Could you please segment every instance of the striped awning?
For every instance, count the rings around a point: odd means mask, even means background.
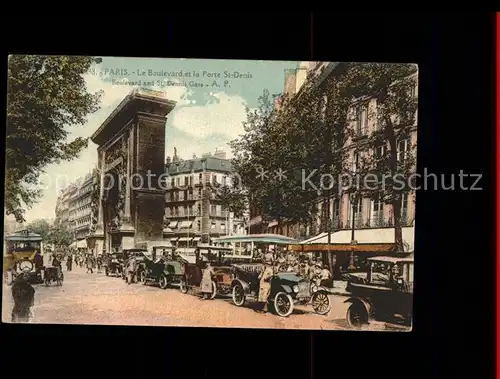
[[[76,242],[76,247],[79,248],[87,248],[87,244],[86,240],[80,240]]]
[[[181,242],[187,242],[192,240],[194,238],[190,237],[181,237],[183,238],[179,238],[178,241]]]
[[[177,221],[173,221],[169,223],[168,228],[169,228],[173,229],[177,227],[178,222]]]
[[[179,228],[189,228],[191,227],[193,222],[191,221],[182,221],[179,226]]]
[[[195,237],[195,239],[194,237],[192,241],[194,242],[197,242],[201,240],[201,237]]]

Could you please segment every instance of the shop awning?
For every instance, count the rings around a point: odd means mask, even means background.
[[[167,227],[163,229],[163,233],[165,234],[168,233],[172,233],[174,232],[171,228]]]
[[[182,237],[177,240],[180,242],[187,242],[192,240],[194,238],[190,237]]]
[[[194,237],[192,241],[194,242],[197,242],[201,240],[201,237],[195,237],[195,239]]]
[[[71,248],[76,248],[77,246],[77,242],[75,241],[68,246]]]
[[[172,242],[176,242],[178,239],[178,237],[172,237],[174,238],[170,238],[171,243]]]
[[[306,252],[319,252],[323,251],[338,252],[390,252],[394,250],[395,244],[329,244],[307,244],[305,245],[290,245],[289,248],[291,251]]]
[[[168,228],[169,228],[173,229],[177,227],[178,222],[177,221],[173,221],[169,223]]]
[[[76,242],[76,247],[79,248],[87,248],[87,244],[86,240],[80,240]]]
[[[193,222],[191,221],[182,221],[179,226],[179,228],[189,228],[191,227]]]

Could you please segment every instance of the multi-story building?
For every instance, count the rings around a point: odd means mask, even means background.
[[[91,222],[91,199],[93,188],[93,177],[91,173],[86,176],[78,180],[64,189],[58,198],[56,206],[56,215],[55,224],[66,224],[71,231],[74,239],[74,247],[81,251],[87,251],[87,245],[86,239],[89,233]]]
[[[367,198],[358,199],[355,204],[351,203],[352,196],[345,192],[330,199],[318,198],[318,211],[316,219],[307,225],[286,224],[278,226],[274,220],[265,220],[256,206],[251,207],[250,218],[250,233],[268,232],[273,233],[282,233],[291,237],[302,239],[312,237],[326,230],[325,223],[325,216],[329,215],[331,225],[327,228],[339,231],[352,228],[353,222],[355,230],[389,228],[394,227],[394,214],[392,204],[387,204],[380,200],[375,200]],[[353,137],[349,138],[345,146],[348,152],[348,161],[354,173],[360,165],[361,153],[357,150],[360,143],[381,126],[377,117],[377,106],[375,98],[367,95],[355,100],[350,107],[347,127],[354,131]],[[336,70],[340,64],[336,62],[307,62],[299,65],[298,69],[285,77],[285,84],[284,93],[290,96],[300,96],[308,75],[315,80],[315,86],[325,90],[326,95],[326,87],[332,84],[337,74]],[[415,216],[415,193],[411,191],[402,196],[400,221],[402,227],[413,227]],[[414,124],[410,129],[409,136],[397,142],[397,159],[403,158],[416,143],[417,135],[417,116]],[[382,143],[380,150],[369,154],[384,154],[388,147]],[[328,99],[317,99],[325,105],[323,111],[327,112]],[[418,83],[412,92],[418,97]]]
[[[231,186],[231,164],[224,151],[217,151],[213,154],[205,154],[200,158],[194,156],[189,160],[182,160],[177,155],[175,148],[173,158],[167,157],[166,164],[166,172],[168,176],[166,187],[165,229],[163,234],[175,245],[182,248],[194,247],[201,243],[209,243],[211,239],[226,235],[245,234],[244,220],[236,219],[227,209],[227,205],[216,196],[216,187]]]

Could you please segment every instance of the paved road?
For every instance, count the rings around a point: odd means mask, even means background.
[[[147,325],[154,326],[184,326],[299,329],[348,329],[345,319],[347,304],[342,303],[345,298],[340,296],[331,296],[332,310],[328,316],[321,316],[313,313],[312,307],[308,306],[297,307],[293,314],[287,318],[282,318],[272,314],[259,314],[249,307],[235,307],[228,298],[220,298],[210,301],[205,301],[192,294],[183,294],[177,289],[162,290],[157,287],[138,284],[128,285],[119,278],[107,277],[103,274],[86,274],[84,268],[77,268],[70,272],[65,272],[65,279],[63,287],[37,285],[34,312],[35,316],[34,323],[53,324]],[[4,284],[2,314],[2,321],[10,323],[10,314],[12,307],[12,298],[10,288]],[[386,329],[380,325],[372,325],[369,329]]]

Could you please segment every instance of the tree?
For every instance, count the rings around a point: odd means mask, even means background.
[[[53,244],[58,247],[68,247],[73,241],[73,234],[71,230],[64,224],[55,225],[51,228],[47,238],[47,242]]]
[[[87,115],[98,110],[101,92],[91,94],[87,92],[84,75],[96,61],[93,57],[71,56],[41,56],[11,55],[9,59],[8,70],[6,144],[6,175],[4,208],[7,215],[14,215],[18,222],[24,221],[24,208],[29,207],[39,198],[41,191],[37,186],[39,177],[46,165],[76,158],[88,143],[88,139],[79,137],[67,142],[68,133],[67,126],[84,125]]]
[[[215,200],[221,202],[224,209],[229,212],[233,213],[235,218],[242,218],[244,214],[248,208],[246,194],[243,189],[236,185],[232,186],[226,185],[212,185],[212,190],[214,194]]]
[[[309,201],[312,196],[311,191],[301,191],[300,167],[307,161],[303,155],[309,153],[304,149],[297,149],[296,142],[304,137],[303,132],[291,116],[275,109],[274,104],[269,93],[266,89],[259,98],[258,109],[251,111],[247,109],[247,119],[243,126],[245,133],[237,139],[230,143],[235,157],[232,161],[235,172],[240,179],[243,187],[249,193],[251,205],[259,207],[264,215],[277,221],[281,231],[283,221],[290,222],[303,221],[310,218],[314,204]],[[285,104],[289,99],[282,99]]]
[[[38,234],[42,237],[43,241],[46,241],[48,236],[50,232],[51,226],[46,220],[42,219],[41,220],[37,220],[29,224],[27,227],[28,230]]]

